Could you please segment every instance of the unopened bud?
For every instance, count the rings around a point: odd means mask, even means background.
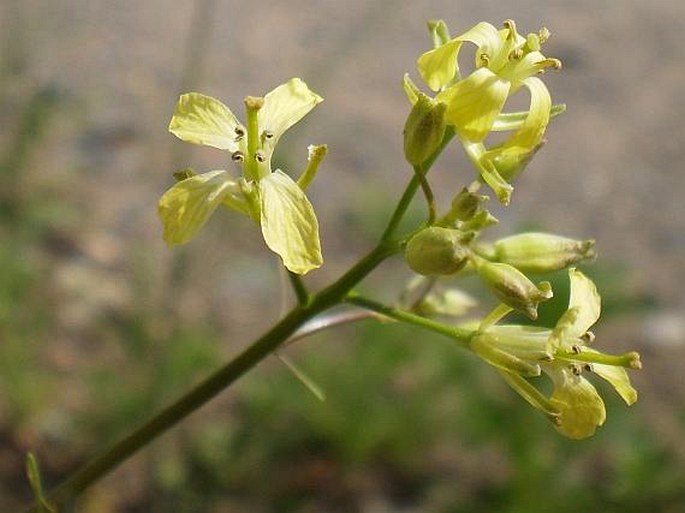
[[[537,307],[540,302],[551,298],[553,293],[549,282],[542,282],[537,286],[515,267],[507,264],[489,262],[481,258],[475,260],[477,273],[485,282],[493,292],[503,303],[524,314],[531,319],[537,319]]]
[[[523,233],[499,240],[494,243],[495,259],[500,262],[509,264],[523,271],[530,272],[550,272],[565,268],[586,259],[594,258],[594,240],[576,240],[551,234],[541,233]]]
[[[475,194],[464,187],[454,198],[452,201],[450,212],[455,218],[461,221],[467,221],[482,209],[482,205],[490,198],[488,196]]]
[[[410,268],[421,275],[448,275],[456,273],[466,265],[468,258],[468,252],[461,243],[460,232],[446,228],[430,227],[419,232],[410,239],[405,249],[405,258]]]
[[[413,165],[419,165],[429,158],[437,150],[443,139],[446,128],[446,122],[445,118],[446,104],[432,99],[423,93],[419,93],[417,99],[410,112],[404,128],[404,152],[409,163]]]

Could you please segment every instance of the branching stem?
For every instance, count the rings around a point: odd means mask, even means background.
[[[299,304],[291,310],[275,325],[237,356],[126,437],[87,463],[49,493],[47,499],[58,511],[71,502],[86,489],[146,445],[208,402],[288,341],[301,327],[324,311],[347,300],[353,302],[348,295],[353,288],[383,261],[400,250],[401,246],[396,232],[418,188],[420,181],[415,175],[407,186],[377,246],[362,258],[334,283],[311,296],[298,277],[290,276]],[[358,299],[360,305],[389,317],[394,317],[439,332],[459,340],[466,340],[467,333],[455,328],[448,328],[413,314],[396,312],[391,309],[382,311],[374,310],[372,302]],[[453,131],[448,130],[442,144],[431,158],[421,166],[422,175],[426,174],[441,152],[454,135]],[[34,503],[26,512],[35,513],[40,512],[40,505]]]

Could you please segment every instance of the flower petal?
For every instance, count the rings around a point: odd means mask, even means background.
[[[271,142],[272,147],[276,144],[281,135],[289,128],[300,120],[318,104],[322,102],[323,98],[311,91],[301,79],[293,78],[276,88],[264,96],[264,103],[258,114],[259,126],[261,131],[270,131],[273,135]]]
[[[487,68],[483,67],[473,72],[469,76],[437,95],[436,99],[447,104],[446,118],[448,123],[454,125],[458,132],[467,139],[474,142],[482,142],[491,130],[495,120],[500,113],[510,91],[510,82],[503,80]]]
[[[577,376],[564,369],[560,371],[559,376],[555,381],[555,388],[550,400],[559,412],[555,425],[556,429],[562,434],[573,439],[582,439],[593,435],[597,427],[602,425],[606,419],[606,411],[603,401],[592,384],[581,376]]]
[[[318,232],[318,223],[312,206],[301,188],[287,175],[279,170],[277,170],[258,182],[261,202],[261,227],[264,239],[268,247],[282,258],[284,266],[289,270],[298,274],[304,274],[313,269],[320,267],[323,263]]]
[[[239,191],[237,183],[231,180],[227,172],[222,170],[217,170],[188,178],[179,182],[167,191],[160,199],[158,205],[158,213],[164,227],[163,239],[170,245],[179,245],[190,241],[204,225],[210,216],[229,194]]]
[[[577,315],[572,325],[565,334],[570,337],[580,337],[584,335],[592,325],[596,323],[600,316],[601,308],[601,299],[594,283],[582,273],[574,268],[569,269],[570,285],[570,292],[569,309],[577,308]]]
[[[549,122],[552,104],[548,90],[542,81],[534,76],[525,80],[524,83],[530,92],[530,109],[528,114],[518,130],[501,145],[491,149],[485,154],[485,158],[490,160],[504,179],[510,181],[518,175],[527,165],[541,145],[546,128]]]
[[[423,80],[430,89],[434,91],[438,91],[452,81],[458,72],[458,67],[457,58],[462,42],[457,40],[451,40],[451,41],[439,47],[424,53],[419,58],[417,62],[417,68]]]
[[[236,129],[245,130],[230,110],[223,103],[216,99],[199,93],[189,93],[181,95],[169,125],[169,131],[182,140],[187,142],[209,146],[232,152],[238,150],[240,146],[236,139]]]
[[[623,400],[629,405],[633,404],[637,401],[638,395],[637,391],[631,385],[627,372],[624,368],[618,366],[592,363],[592,371],[610,383]],[[591,352],[596,352],[593,350],[585,347],[584,351]]]

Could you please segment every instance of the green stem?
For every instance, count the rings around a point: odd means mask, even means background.
[[[437,333],[446,336],[467,346],[474,332],[470,330],[444,324],[413,313],[392,307],[354,293],[349,293],[345,299],[348,302],[373,311],[396,320],[414,325],[423,329]]]
[[[288,271],[288,276],[296,296],[299,305],[304,306],[308,304],[310,300],[310,296],[302,280],[301,276],[292,272]]]
[[[385,241],[391,240],[394,236],[400,223],[413,199],[420,184],[420,180],[418,175],[422,175],[424,178],[428,171],[450,141],[451,141],[455,134],[453,129],[450,126],[446,131],[440,146],[436,150],[433,155],[422,164],[416,167],[414,175],[404,192],[380,240]]]
[[[308,302],[302,302],[304,287],[295,287],[300,303],[288,313],[275,325],[240,354],[126,437],[83,466],[64,482],[48,494],[48,501],[58,509],[72,501],[81,493],[140,449],[208,402],[281,346],[302,326],[317,315],[331,307],[342,302],[353,288],[383,261],[400,250],[400,243],[394,239],[394,235],[416,192],[419,182],[415,175],[408,185],[377,246],[359,261],[334,283],[312,296],[308,296]],[[256,130],[256,114],[261,99],[248,97],[245,102],[248,109],[248,132]],[[438,323],[406,313],[403,320],[416,318],[414,324],[438,331]],[[453,135],[451,131],[445,137],[441,146],[436,152],[422,167],[424,175]],[[445,327],[439,332],[457,339],[465,339],[467,331]],[[36,513],[41,509],[35,502],[26,512]],[[257,149],[248,147],[248,154]],[[391,311],[383,314],[390,316]]]
[[[423,191],[427,204],[428,212],[428,216],[427,225],[434,225],[437,216],[434,196],[431,188],[422,169],[418,166],[414,166],[414,172],[418,179],[421,187]]]
[[[338,280],[312,297],[306,306],[299,305],[292,310],[280,321],[239,355],[125,438],[88,463],[50,493],[48,495],[49,502],[59,509],[133,454],[213,398],[278,348],[307,321],[334,305],[341,302],[347,293],[385,259],[398,251],[400,246],[396,243],[381,242]],[[35,505],[27,511],[34,513],[39,511]]]

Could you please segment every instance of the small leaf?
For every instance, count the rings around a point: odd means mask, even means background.
[[[285,268],[297,274],[305,274],[311,270],[319,267],[323,264],[318,229],[318,223],[313,207],[300,187],[287,175],[279,170],[277,170],[258,182],[260,191],[261,211],[261,226],[264,239],[268,247],[282,258]]]

